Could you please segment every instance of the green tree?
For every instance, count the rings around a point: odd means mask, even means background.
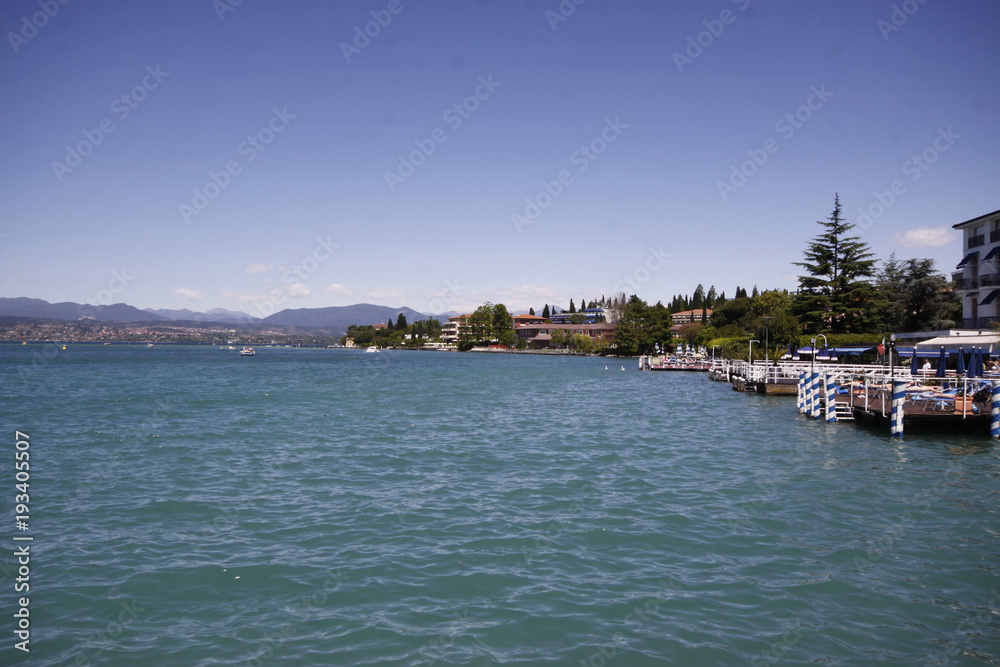
[[[740,297],[726,302],[714,310],[711,319],[712,326],[719,328],[731,325],[743,326],[746,316],[750,313],[751,305],[750,299],[745,297]]]
[[[484,344],[489,342],[492,328],[493,316],[493,304],[488,301],[475,310],[469,317],[465,326],[460,328],[459,338],[464,342],[474,344]]]
[[[535,312],[533,308],[529,308],[529,315],[534,316],[535,316]]]
[[[594,340],[589,336],[580,333],[572,334],[572,338],[570,344],[573,349],[584,352],[588,352],[592,351],[594,344]]]
[[[571,298],[568,311],[570,313],[575,313],[576,311],[572,298]]]
[[[513,346],[516,342],[517,337],[514,331],[513,326],[512,318],[504,304],[495,304],[492,308],[490,338],[497,343],[508,347]]]
[[[542,313],[541,317],[542,317],[546,320],[550,320],[550,312],[548,304],[545,304]]]
[[[841,219],[841,207],[838,194],[831,216],[827,220],[818,222],[824,230],[810,242],[804,252],[805,261],[794,263],[805,270],[805,275],[799,276],[799,290],[795,300],[795,312],[811,333],[827,330],[836,333],[862,333],[870,331],[875,326],[874,287],[868,279],[873,276],[875,262],[867,244],[849,233],[854,225]]]
[[[671,322],[670,312],[661,302],[651,307],[633,294],[627,301],[624,311],[617,324],[615,338],[616,349],[619,356],[634,356],[654,352],[656,345],[665,346],[671,343],[673,336],[670,330]]]
[[[582,324],[586,322],[586,315],[579,313],[573,313],[568,320],[572,324]]]
[[[695,310],[705,308],[705,291],[703,285],[699,283],[696,288],[690,302],[690,308]]]
[[[705,301],[705,306],[711,309],[715,307],[715,303],[717,298],[717,294],[714,285],[712,285],[709,290],[706,296]]]
[[[397,316],[396,329],[401,330],[405,332],[407,328],[407,321],[404,315],[401,313]],[[390,327],[391,325],[391,318],[390,320]]]
[[[881,324],[885,331],[903,332],[945,329],[953,327],[961,314],[961,298],[951,288],[949,280],[934,269],[934,259],[919,259],[913,258],[903,261],[898,260],[894,252],[883,264],[877,278],[877,287],[881,309]]]

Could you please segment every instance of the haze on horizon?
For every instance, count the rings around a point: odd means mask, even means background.
[[[314,2],[270,3],[198,0],[99,3],[14,0],[0,7],[2,113],[0,296],[101,303],[98,294],[142,308],[231,309],[261,316],[280,310],[371,303],[426,312],[470,311],[488,299],[518,311],[627,291],[652,302],[691,293],[699,282],[732,296],[736,286],[795,289],[795,263],[840,194],[844,214],[879,257],[931,257],[946,275],[960,258],[960,240],[951,225],[999,208],[996,195],[1000,163],[1000,55],[993,46],[1000,6],[983,0],[850,0],[839,3],[733,0],[691,4],[600,0]]]

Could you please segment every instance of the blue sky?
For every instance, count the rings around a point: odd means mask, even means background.
[[[212,0],[100,3],[10,0],[0,8],[1,46],[0,295],[161,308],[229,308],[263,316],[276,310],[367,302],[433,312],[469,310],[489,299],[517,310],[626,291],[652,302],[712,284],[731,297],[736,286],[795,289],[795,262],[832,208],[834,193],[878,257],[931,257],[948,274],[962,253],[951,225],[1000,208],[999,4],[985,0],[652,2],[611,0],[283,2]]]

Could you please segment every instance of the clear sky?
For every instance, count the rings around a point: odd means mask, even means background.
[[[736,286],[795,289],[796,262],[839,192],[844,212],[879,257],[930,257],[949,275],[962,251],[951,225],[1000,208],[1000,4],[992,0],[716,0],[709,2],[614,0],[373,0],[361,2],[192,0],[125,2],[8,0],[0,6],[4,43],[0,50],[0,296],[28,296],[54,301],[124,302],[143,308],[228,308],[260,315],[277,310],[367,302],[428,312],[467,311],[489,299],[517,310],[627,291],[652,302],[712,284],[731,297]]]

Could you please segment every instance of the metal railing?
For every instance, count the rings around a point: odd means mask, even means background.
[[[1000,273],[992,273],[994,274],[979,275],[979,281],[980,285],[985,286],[991,286],[1000,285]]]
[[[979,288],[979,278],[957,278],[954,280],[955,284],[955,289],[960,290],[974,290]]]

